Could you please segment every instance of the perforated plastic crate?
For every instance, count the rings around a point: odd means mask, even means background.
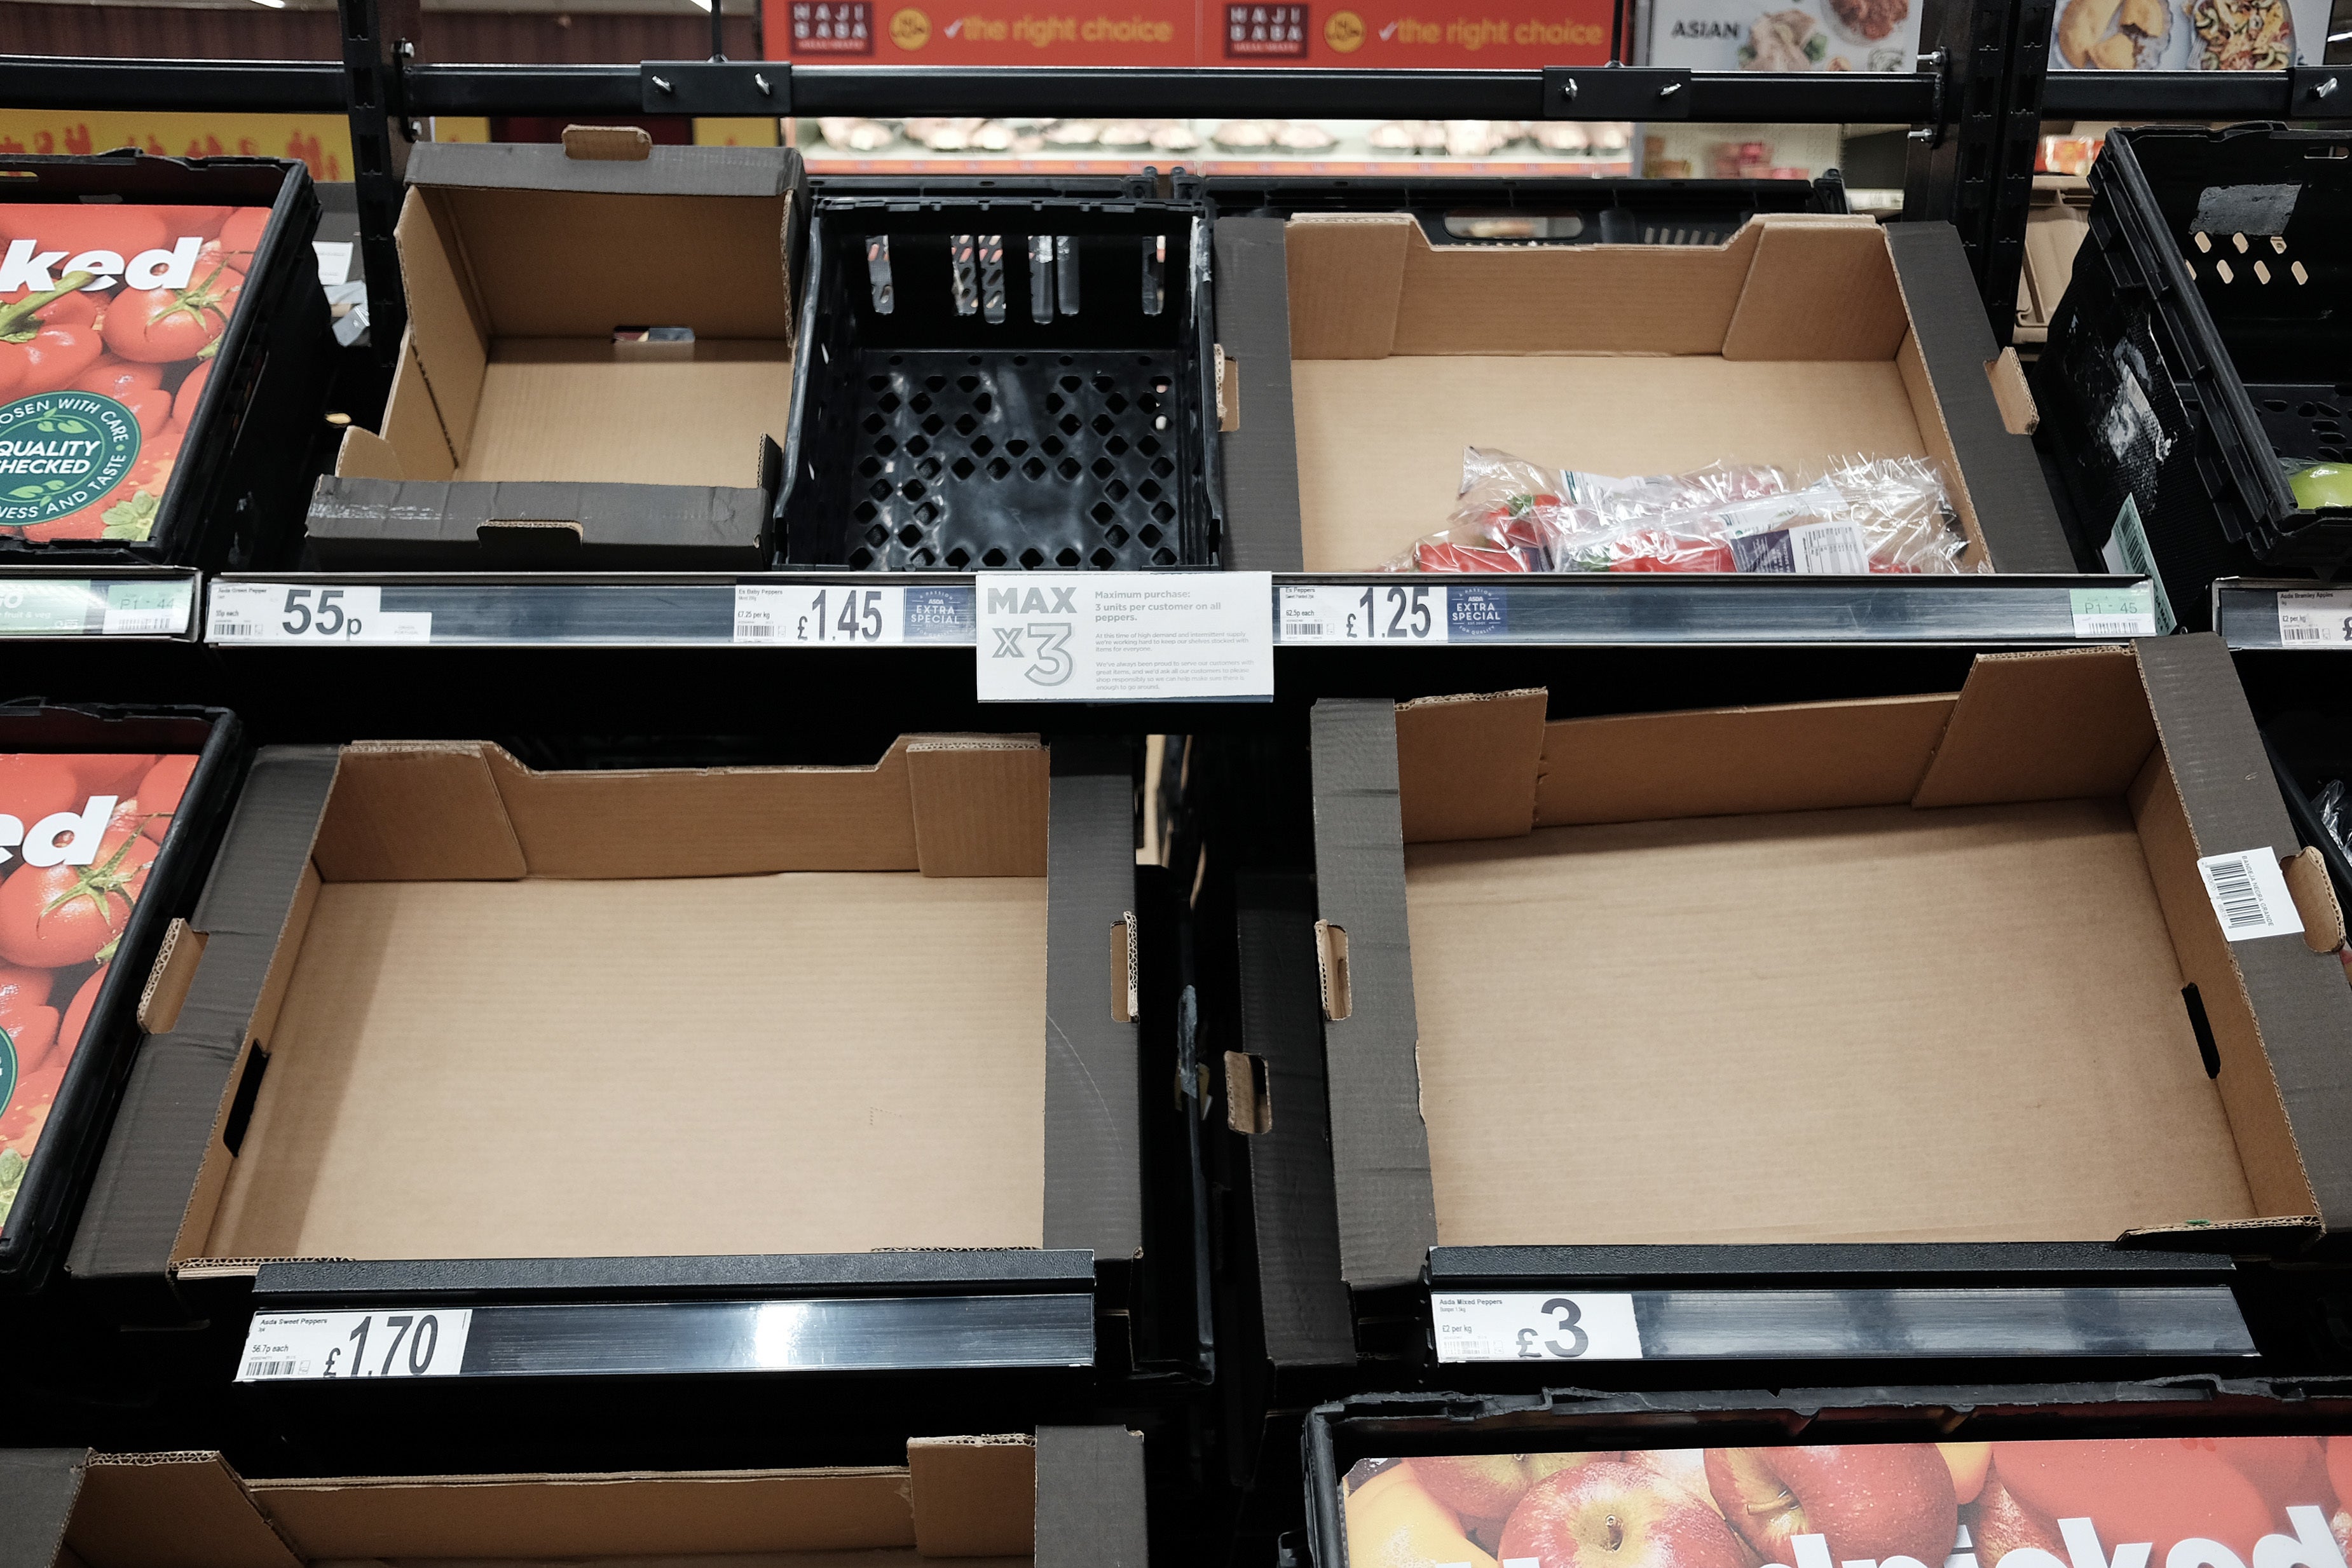
[[[1213,444],[1206,439],[1214,397],[1205,207],[1186,180],[1163,197],[1149,178],[1003,192],[982,183],[909,184],[898,193],[864,180],[851,195],[821,193],[814,204],[781,528],[787,562],[867,570],[1130,569],[1215,564],[1222,528]]]

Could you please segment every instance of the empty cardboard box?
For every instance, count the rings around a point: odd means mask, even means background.
[[[1865,215],[1759,214],[1720,245],[1436,246],[1411,214],[1328,213],[1217,222],[1218,329],[1238,393],[1228,400],[1223,446],[1231,564],[1280,571],[1341,572],[1377,570],[1445,525],[1462,480],[1465,446],[1500,449],[1541,465],[1612,476],[1677,473],[1720,462],[1777,464],[1801,477],[1838,455],[1919,456],[1939,464],[1968,543],[1962,570],[2071,571],[2074,569],[2030,441],[2031,411],[2014,361],[1997,350],[1956,234],[1945,224],[1880,225]]]
[[[326,570],[516,568],[761,570],[771,563],[769,512],[782,467],[778,442],[791,407],[793,344],[793,234],[802,165],[792,148],[653,147],[640,131],[572,128],[562,145],[425,143],[414,151],[397,235],[411,319],[380,432],[347,431],[333,475],[318,482],[308,520],[312,562]]]
[[[874,767],[535,772],[488,744],[406,742],[263,749],[192,926],[204,938],[175,1019],[154,1021],[70,1266],[84,1278],[250,1276],[257,1260],[640,1260],[614,1272],[658,1291],[669,1260],[819,1254],[904,1254],[908,1249],[1081,1249],[1122,1263],[1140,1249],[1133,1000],[1115,991],[1105,944],[1124,952],[1134,906],[1131,764],[1124,747],[1047,749],[1028,737],[902,737]]]
[[[1146,1562],[1142,1438],[1120,1427],[1043,1427],[1032,1436],[919,1437],[907,1443],[905,1465],[787,1469],[244,1479],[216,1452],[103,1454],[74,1449],[0,1449],[0,1560],[25,1568],[184,1568],[193,1562],[271,1568],[351,1562],[460,1561],[484,1564],[557,1564],[600,1557],[673,1563],[790,1563],[796,1568],[894,1568],[941,1560],[1009,1567],[1087,1568]]]
[[[2287,822],[2226,651],[2208,635],[2097,649],[1979,656],[1959,693],[1548,721],[1541,690],[1405,703],[1326,699],[1313,712],[1318,907],[1340,1252],[1347,1283],[1359,1290],[1411,1283],[1433,1247],[2084,1242],[2291,1255],[2352,1223],[2352,1073],[2343,1062],[2352,1004],[2332,950],[2343,935],[2323,870]],[[2258,921],[2238,903],[2256,878],[2268,887]]]

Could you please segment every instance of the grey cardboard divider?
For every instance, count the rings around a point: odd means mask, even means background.
[[[1393,704],[1327,698],[1312,711],[1318,911],[1325,921],[1346,930],[1349,1008],[1346,1021],[1326,1027],[1342,1278],[1358,1291],[1418,1281],[1437,1239],[1427,1131],[1421,1117],[1419,1042],[1405,918],[1402,827]],[[2137,1229],[2119,1240],[2125,1246],[2292,1253],[2308,1246],[2333,1252],[2352,1206],[2352,1076],[2342,1046],[2352,1034],[2352,1003],[2333,967],[2295,938],[2227,945],[2260,1029],[2261,1041],[2317,1210],[2314,1220],[2241,1221],[2226,1239],[2200,1223]],[[2282,858],[2298,850],[2227,649],[2210,635],[2143,639],[2135,643],[2147,702],[2199,853],[2220,854],[2266,846]],[[1748,1266],[1769,1249],[1732,1247]]]
[[[1318,998],[1314,885],[1306,877],[1243,874],[1236,878],[1243,1049],[1265,1063],[1271,1125],[1247,1139],[1265,1357],[1279,1366],[1351,1365],[1355,1359],[1354,1337],[1333,1221],[1336,1200],[1322,1026]]]
[[[0,1568],[52,1568],[58,1559],[74,1501],[79,1490],[86,1450],[72,1448],[0,1449]]]
[[[310,508],[308,530],[316,564],[322,570],[429,570],[478,551],[481,565],[546,563],[592,570],[688,566],[715,570],[762,570],[770,563],[764,538],[773,483],[769,488],[542,482],[460,484],[346,476],[321,481]]]
[[[1036,1433],[1035,1568],[1146,1568],[1148,1546],[1142,1435],[1121,1427],[1041,1427]]]
[[[1218,220],[1213,238],[1219,332],[1239,373],[1239,426],[1220,435],[1225,486],[1225,564],[1228,570],[1297,572],[1304,570],[1289,351],[1290,336],[1284,235],[1286,219],[1235,217]]]
[[[2077,570],[2030,437],[2009,431],[1985,371],[2000,353],[1955,230],[1948,223],[1895,223],[1885,227],[1927,372],[1973,498],[1979,528],[1999,570],[2023,573],[2068,573]]]
[[[801,161],[796,150],[784,147],[683,147],[654,145],[641,161],[572,157],[561,143],[426,141],[412,150],[407,171],[409,183],[525,190],[556,190],[589,193],[734,196],[775,194],[798,177]]]
[[[1326,1030],[1331,1128],[1343,1279],[1358,1291],[1409,1284],[1419,1279],[1429,1250],[1438,1240],[1427,1137],[1420,1116],[1416,1015],[1407,919],[1394,705],[1382,699],[1327,699],[1316,704],[1310,717],[1318,908],[1322,920],[1346,932],[1351,1017],[1344,1027]]]
[[[68,1262],[68,1270],[85,1280],[163,1286],[201,1238],[183,1238],[205,1176],[215,1136],[237,1137],[237,1116],[225,1113],[239,1092],[247,1030],[267,987],[286,981],[271,973],[337,774],[337,747],[277,746],[257,756],[192,924],[210,939],[174,1028],[144,1041]],[[1045,1244],[1123,1263],[1139,1251],[1141,1228],[1133,1026],[1113,1020],[1106,956],[1110,929],[1133,904],[1133,789],[1123,745],[1068,741],[1054,752],[1049,828]],[[610,1265],[614,1284],[655,1285],[644,1259]]]

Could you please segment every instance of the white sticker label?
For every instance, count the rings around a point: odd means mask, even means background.
[[[431,641],[431,612],[382,612],[380,586],[362,584],[338,586],[216,582],[212,586],[205,637],[210,643],[239,644],[424,643]]]
[[[345,284],[348,280],[354,246],[352,242],[314,241],[312,243],[317,260],[320,280],[322,286],[332,287]]]
[[[2352,646],[2352,591],[2280,591],[2275,598],[2280,643],[2286,648],[2322,648]]]
[[[906,590],[898,586],[738,584],[735,588],[733,641],[736,644],[858,647],[896,646],[905,643]]]
[[[2229,941],[2241,941],[2267,936],[2300,934],[2305,928],[2286,886],[2278,861],[2268,849],[2256,849],[2201,858],[2197,862],[2214,911]]]
[[[1449,642],[1448,596],[1445,586],[1397,582],[1360,586],[1319,585],[1286,586],[1280,590],[1278,638],[1281,643],[1305,644],[1358,643],[1439,643]]]
[[[981,701],[1132,701],[1267,697],[1274,692],[1270,572],[1138,572],[1091,573],[982,573],[978,575],[978,695]]]
[[[105,587],[102,635],[177,634],[187,630],[194,596],[194,584],[187,580],[167,581],[108,583]]]
[[[1480,1294],[1432,1294],[1436,1351],[1441,1363],[1543,1360],[1638,1360],[1643,1356],[1631,1294],[1569,1294],[1537,1292],[1506,1292]]]
[[[470,1328],[471,1309],[434,1308],[389,1311],[257,1313],[251,1321],[236,1382],[384,1377],[453,1376],[460,1375]]]

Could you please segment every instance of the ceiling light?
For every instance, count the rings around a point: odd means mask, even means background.
[[[255,0],[255,3],[271,9],[283,9],[288,0]]]

